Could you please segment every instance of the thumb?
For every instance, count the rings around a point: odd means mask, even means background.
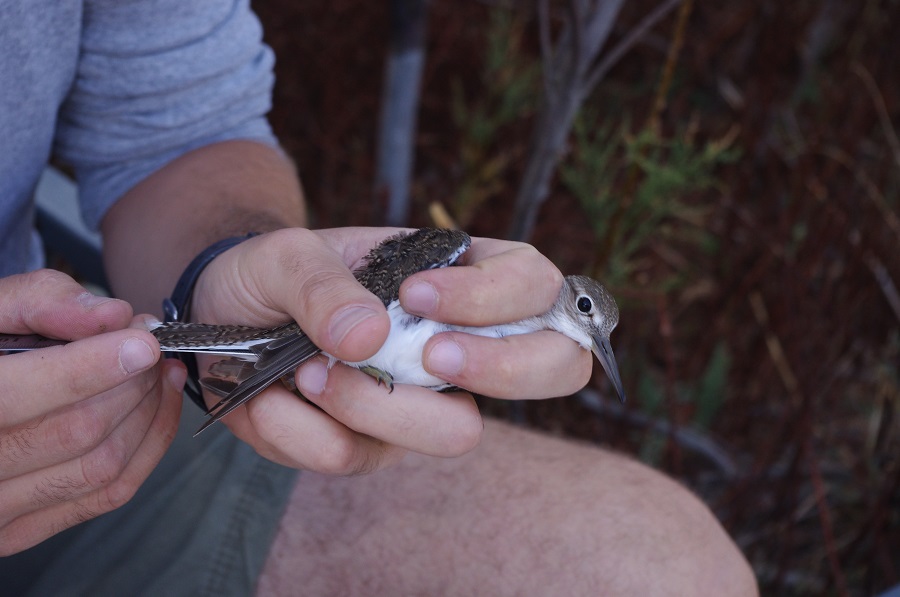
[[[129,304],[123,301],[92,294],[68,276],[58,271],[45,269],[23,274],[15,275],[0,279],[0,332],[21,334],[36,333],[66,340],[75,340],[106,332],[125,328],[131,320],[132,310]]]
[[[364,360],[376,352],[386,338],[391,325],[384,304],[354,278],[344,258],[344,247],[328,243],[319,234],[303,229],[284,229],[248,240],[217,257],[205,270],[198,281],[193,300],[193,310],[198,320],[214,323],[237,323],[256,326],[268,326],[294,319],[318,347],[339,358],[350,361]]]

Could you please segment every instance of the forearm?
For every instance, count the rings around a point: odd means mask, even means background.
[[[306,225],[305,207],[301,189],[294,168],[279,152],[262,144],[245,141],[230,141],[201,148],[183,156],[151,175],[128,192],[109,210],[101,225],[104,238],[104,261],[114,294],[132,303],[136,312],[160,313],[162,299],[169,294],[189,261],[201,250],[217,240],[253,231],[264,232],[282,228]]]

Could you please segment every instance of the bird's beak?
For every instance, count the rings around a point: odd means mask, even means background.
[[[614,386],[622,403],[625,403],[626,398],[617,365],[615,358],[609,339],[603,338],[597,335],[592,335],[592,352],[597,357],[610,380]]]

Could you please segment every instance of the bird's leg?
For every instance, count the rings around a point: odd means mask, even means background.
[[[393,376],[387,372],[372,366],[359,367],[359,370],[374,378],[379,385],[384,384],[389,390],[390,394],[393,390],[394,386],[393,381]]]

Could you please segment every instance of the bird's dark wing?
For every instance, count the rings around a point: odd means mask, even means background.
[[[387,239],[371,250],[364,260],[364,265],[353,273],[363,286],[380,298],[385,306],[398,299],[400,284],[409,276],[420,271],[452,265],[470,247],[471,239],[464,231],[424,228],[408,233],[402,233]],[[211,392],[221,395],[227,391],[227,395],[209,411],[209,418],[197,432],[199,433],[261,392],[271,384],[319,352],[319,348],[294,324],[286,324],[294,327],[283,330],[282,336],[265,343],[258,342],[249,344],[248,350],[258,359],[253,367],[257,370],[243,381],[234,382],[208,378],[204,380]],[[178,350],[191,350],[190,346]]]
[[[268,350],[268,345],[263,349],[255,366],[256,372],[242,382],[222,400],[210,409],[208,414],[209,418],[198,430],[195,435],[201,432],[214,423],[263,391],[274,382],[320,352],[319,348],[313,343],[305,333],[299,332],[293,336],[276,340],[269,344],[277,344],[277,350]]]
[[[230,355],[255,359],[258,353],[258,346],[265,346],[266,342],[294,335],[300,331],[296,323],[287,323],[272,329],[233,325],[221,325],[185,322],[162,323],[150,330],[159,342],[162,352],[186,352]]]
[[[371,250],[364,260],[364,265],[354,272],[355,277],[366,288],[381,299],[385,306],[398,299],[400,285],[407,277],[421,271],[452,265],[470,246],[472,240],[467,233],[459,230],[421,228],[409,233],[401,233],[385,240]]]

